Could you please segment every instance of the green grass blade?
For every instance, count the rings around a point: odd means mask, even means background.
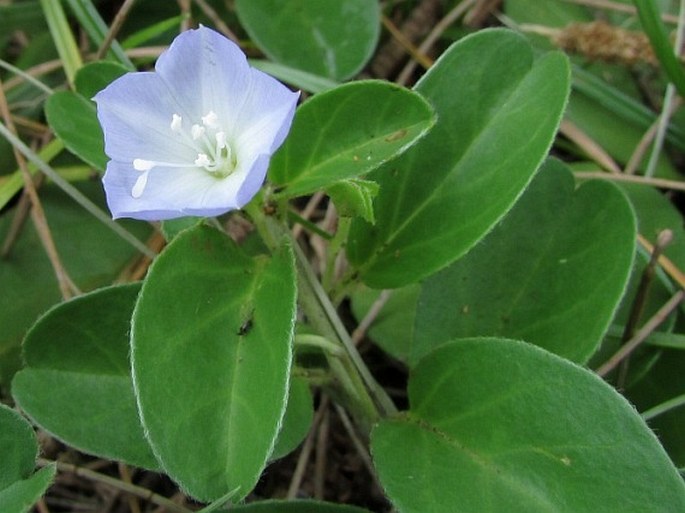
[[[256,68],[277,78],[280,80],[312,93],[319,93],[337,87],[340,83],[328,78],[294,68],[289,66],[266,60],[250,59],[250,64]]]
[[[60,0],[40,0],[41,6],[50,31],[62,63],[65,73],[70,84],[72,85],[77,71],[81,68],[83,63],[78,48],[77,44],[69,27],[65,13],[62,4]]]
[[[68,182],[53,169],[48,165],[20,139],[16,136],[0,121],[0,134],[19,150],[23,155],[77,203],[121,238],[137,249],[143,254],[151,258],[155,257],[156,253],[149,248],[142,242],[127,230],[117,223],[73,185]]]
[[[662,22],[654,0],[632,0],[638,10],[639,19],[645,32],[648,37],[656,55],[663,67],[669,79],[674,85],[681,96],[685,96],[685,72],[681,63],[675,54],[665,28]]]
[[[676,408],[685,406],[685,393],[669,400],[659,404],[642,413],[641,415],[644,420],[648,421],[659,415],[660,415]]]
[[[572,83],[574,90],[585,95],[601,104],[623,120],[643,130],[647,130],[657,119],[657,115],[642,104],[604,81],[600,78],[578,66],[574,66]],[[672,123],[668,127],[666,140],[681,151],[685,151],[685,132],[678,126]]]
[[[24,183],[21,170],[16,170],[14,173],[0,178],[0,209],[4,208],[17,192],[23,188]],[[54,139],[41,150],[38,155],[41,160],[48,163],[64,149],[64,145],[60,139]],[[33,163],[28,163],[28,168],[31,175],[35,175],[38,171],[38,167]]]
[[[136,48],[145,44],[172,29],[178,27],[183,19],[183,16],[179,15],[158,22],[150,25],[134,33],[121,42],[121,46],[126,49]]]
[[[94,6],[91,0],[66,0],[69,6],[74,15],[96,45],[100,46],[104,40],[108,31],[108,27]],[[112,42],[108,55],[115,60],[131,70],[135,69],[132,63],[121,46],[116,40]]]

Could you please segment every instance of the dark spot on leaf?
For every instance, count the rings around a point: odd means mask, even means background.
[[[401,139],[405,137],[408,133],[406,129],[401,129],[391,134],[385,138],[386,143],[387,142],[394,142]]]
[[[240,336],[244,336],[248,334],[251,330],[253,326],[253,321],[252,317],[251,317],[246,320],[246,321],[242,323],[238,330],[237,335]]]

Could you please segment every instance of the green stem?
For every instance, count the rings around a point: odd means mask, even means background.
[[[339,387],[338,392],[342,394],[342,399],[348,407],[362,429],[368,433],[373,425],[380,417],[396,413],[397,409],[383,388],[376,382],[360,356],[329,298],[318,280],[307,259],[296,241],[292,241],[296,262],[298,281],[298,294],[300,305],[310,324],[319,335],[334,343],[342,350],[342,354],[335,355],[325,352],[328,363]],[[281,223],[273,217],[264,215],[259,208],[259,203],[254,201],[246,207],[258,230],[269,247],[276,247],[281,239],[286,236],[292,239],[289,230]]]
[[[295,346],[308,346],[317,348],[325,352],[329,352],[334,356],[338,356],[344,354],[338,345],[319,335],[305,334],[296,334],[294,342]]]
[[[64,68],[65,73],[70,84],[73,86],[76,73],[83,65],[77,43],[71,30],[61,2],[52,0],[40,0],[41,6],[56,48]]]
[[[326,266],[322,281],[324,290],[331,292],[335,279],[335,271],[337,258],[344,245],[350,230],[352,219],[349,217],[340,216],[338,219],[338,227],[334,236],[330,243],[327,251]]]

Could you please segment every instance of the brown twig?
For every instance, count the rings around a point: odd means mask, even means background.
[[[652,143],[659,127],[659,118],[652,123],[652,125],[645,132],[636,146],[631,156],[624,169],[623,174],[628,175],[635,175],[639,166]]]
[[[62,62],[58,59],[48,61],[31,67],[23,71],[23,74],[29,77],[36,78],[58,70],[62,67]],[[21,75],[17,75],[7,80],[4,84],[5,93],[27,81],[25,77]]]
[[[184,32],[191,28],[191,0],[177,0],[179,7],[181,18],[180,28],[180,32]]]
[[[36,504],[35,506],[38,512],[39,513],[50,513],[49,509],[44,499],[42,497]]]
[[[297,495],[304,477],[307,465],[313,448],[317,430],[325,412],[328,410],[330,400],[326,394],[322,394],[320,403],[311,425],[310,431],[302,446],[294,472],[290,482],[286,496],[288,500],[294,499]]]
[[[207,17],[212,20],[215,27],[222,33],[237,44],[239,43],[239,39],[235,33],[226,25],[216,11],[204,0],[194,0],[194,1]]]
[[[559,131],[573,142],[593,160],[603,168],[613,173],[621,173],[620,167],[613,159],[606,150],[605,150],[594,140],[573,123],[567,120],[562,120]]]
[[[677,283],[679,287],[685,289],[685,274],[665,255],[661,254],[658,258],[658,263],[671,278]],[[654,246],[645,237],[638,233],[637,238],[638,242],[650,253],[654,253]]]
[[[685,182],[673,180],[657,178],[650,178],[637,175],[622,173],[608,173],[604,171],[581,171],[573,173],[577,179],[602,179],[611,181],[632,183],[665,189],[685,191]]]
[[[352,342],[356,345],[361,341],[370,327],[376,319],[392,294],[392,290],[383,290],[374,302],[365,316],[351,335]]]
[[[50,461],[45,459],[39,458],[37,464],[42,467],[53,464],[54,463],[59,471],[66,474],[72,474],[133,495],[157,505],[165,508],[169,511],[175,513],[192,513],[192,511],[172,501],[145,488],[133,484],[127,483],[113,477],[82,467],[69,463],[58,461]]]
[[[120,30],[136,0],[125,0],[121,7],[118,11],[107,34],[95,55],[96,60],[100,60],[106,55],[110,48],[112,43],[116,37]]]
[[[420,54],[427,54],[435,43],[442,35],[444,31],[463,15],[467,10],[475,4],[476,0],[464,0],[459,3],[438,22],[418,48]],[[414,60],[410,60],[397,77],[397,84],[406,85],[415,69],[417,62]]]
[[[402,30],[400,30],[387,16],[382,16],[381,20],[383,25],[404,50],[406,50],[413,59],[427,69],[432,65],[433,60],[421,53],[418,49]]]
[[[142,280],[146,274],[153,259],[147,255],[141,255],[133,258],[130,264],[126,266],[116,278],[115,283],[128,283]],[[160,253],[166,244],[164,237],[159,231],[154,231],[150,236],[146,242],[147,247],[156,254]]]
[[[0,252],[0,258],[6,258],[10,253],[13,246],[17,241],[26,220],[29,214],[31,206],[31,202],[29,196],[24,192],[20,197],[15,209],[15,212],[11,222]]]
[[[685,298],[685,292],[681,289],[651,317],[639,331],[628,341],[608,360],[595,371],[599,376],[604,377],[618,365],[638,347],[661,323],[665,321],[668,317],[678,306]]]
[[[118,465],[119,474],[123,482],[128,484],[132,484],[132,477],[131,472],[128,466],[122,462],[119,462]],[[139,501],[137,497],[133,495],[128,495],[128,502],[129,508],[131,513],[141,513],[141,509]]]
[[[637,290],[635,294],[621,340],[624,344],[633,337],[638,324],[642,317],[647,302],[649,290],[654,280],[659,257],[663,254],[663,252],[673,238],[673,234],[671,230],[667,229],[660,232],[657,238],[657,241],[652,250],[649,262],[643,271]],[[617,381],[617,387],[620,389],[624,387],[628,371],[629,359],[626,357],[621,364],[619,374]]]
[[[20,169],[24,183],[24,192],[29,198],[31,206],[30,213],[33,222],[42,244],[53,268],[63,299],[68,299],[81,292],[70,277],[63,265],[49,228],[46,216],[36,190],[35,184],[22,153],[13,147],[15,158]],[[16,136],[16,130],[8,107],[1,78],[0,80],[0,112],[8,130]]]
[[[312,195],[305,207],[300,215],[304,220],[309,220],[312,215],[325,196],[325,192],[319,191]],[[301,224],[297,224],[292,228],[293,239],[298,239],[304,229],[304,228]]]
[[[336,412],[341,420],[345,429],[353,444],[357,453],[379,490],[383,490],[383,488],[379,481],[372,461],[367,448],[356,432],[353,424],[344,408],[337,404],[335,406]]]
[[[572,3],[585,6],[607,10],[611,10],[628,14],[636,15],[637,11],[635,7],[624,3],[606,0],[562,0],[568,3]],[[669,23],[677,24],[678,20],[677,16],[675,16],[668,14],[662,14],[662,20]]]
[[[392,37],[377,51],[370,68],[373,75],[380,78],[389,78],[393,72],[403,60],[406,54],[407,46],[402,41],[409,42],[413,52],[417,42],[428,33],[439,17],[441,6],[440,0],[421,0],[404,21],[399,29],[391,32]],[[384,25],[389,31],[397,26],[387,16],[384,21]],[[416,52],[417,55],[426,53]],[[401,39],[396,36],[401,35]]]
[[[317,431],[315,459],[314,464],[314,491],[313,495],[316,500],[324,500],[325,496],[325,481],[327,462],[327,454],[328,440],[330,429],[330,409],[326,408]]]
[[[464,24],[474,28],[481,27],[485,22],[488,16],[500,6],[502,0],[479,0],[464,17]]]

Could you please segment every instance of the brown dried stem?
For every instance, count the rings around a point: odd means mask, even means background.
[[[438,22],[418,48],[419,53],[426,55],[437,40],[441,37],[445,30],[457,20],[471,7],[475,4],[477,0],[464,0],[459,3]],[[411,60],[404,68],[398,76],[397,83],[402,85],[406,85],[415,69],[417,64],[416,60]]]
[[[204,0],[194,0],[194,1],[207,17],[211,19],[217,29],[227,37],[236,43],[239,43],[239,39],[235,33],[226,25],[216,11]]]
[[[53,268],[63,299],[67,299],[81,293],[70,277],[63,265],[49,228],[46,216],[36,190],[35,184],[23,155],[17,148],[13,147],[15,158],[20,169],[24,183],[24,193],[28,196],[31,206],[31,217],[42,244]],[[9,110],[1,78],[0,81],[0,112],[8,130],[16,136],[16,131],[11,114]]]
[[[69,473],[105,485],[114,489],[128,493],[162,507],[173,513],[193,513],[188,509],[170,500],[147,489],[115,478],[92,470],[69,463],[58,461],[51,461],[39,458],[37,462],[39,466],[46,466],[54,463],[59,471],[66,474]]]
[[[95,55],[96,60],[100,60],[106,55],[110,48],[112,43],[116,37],[128,16],[128,15],[136,0],[125,0],[121,7],[118,11],[107,34]]]
[[[605,363],[598,368],[596,372],[599,376],[604,377],[618,365],[638,347],[677,307],[685,298],[685,291],[679,290],[672,298],[659,309],[632,338],[628,341]]]

